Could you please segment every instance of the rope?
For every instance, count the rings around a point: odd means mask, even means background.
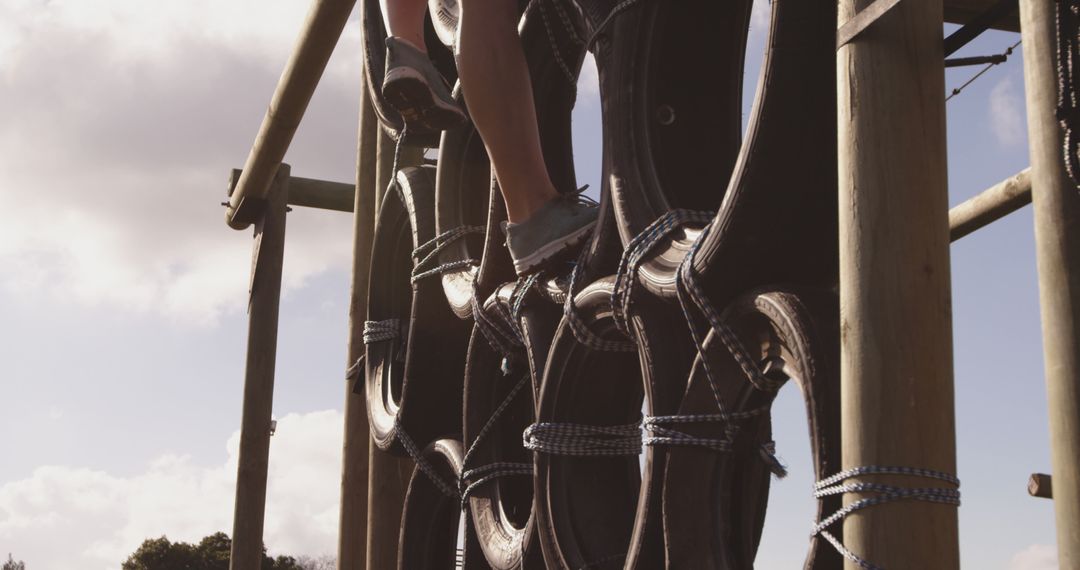
[[[471,458],[478,448],[480,444],[493,429],[497,422],[518,394],[531,378],[531,374],[525,374],[518,381],[499,405],[495,409],[470,445],[463,458],[463,471],[460,478],[459,487],[464,489],[461,493],[461,499],[464,504],[474,491],[482,485],[496,478],[513,475],[533,475],[532,463],[498,462],[474,468],[467,468]]]
[[[636,352],[636,344],[631,341],[622,341],[605,339],[593,332],[577,313],[574,304],[574,297],[577,292],[576,285],[585,261],[588,250],[583,248],[581,255],[571,271],[570,278],[563,310],[564,317],[576,340],[581,344],[591,350],[621,352]]]
[[[548,38],[552,54],[572,89],[576,99],[577,74],[572,71],[564,59],[560,50],[550,23],[547,11],[544,6],[545,2],[543,0],[539,0],[538,4],[542,19]]]
[[[616,16],[630,8],[640,3],[640,0],[623,0],[612,9],[600,24],[594,30],[585,43],[585,48],[591,50],[593,46],[599,37],[614,20]]]
[[[422,454],[413,441],[404,430],[396,418],[394,426],[396,437],[402,445],[406,451],[412,458],[418,467],[443,494],[451,498],[457,498],[459,493],[455,486],[447,482],[437,473],[433,467]]]
[[[631,313],[632,295],[640,265],[646,256],[674,231],[689,224],[708,224],[716,214],[712,212],[678,209],[667,212],[656,219],[630,241],[624,251],[619,263],[612,295],[613,318],[620,331],[628,337],[634,338],[629,326]]]
[[[1022,43],[1018,41],[1001,54],[997,56],[987,65],[958,88],[954,88],[945,100],[947,102],[959,94],[970,85],[993,67],[1008,60],[1008,56],[1012,55],[1014,49]]]
[[[1075,66],[1080,62],[1080,3],[1076,0],[1058,0],[1056,8],[1058,49],[1057,59],[1058,73],[1058,102],[1057,117],[1064,132],[1063,149],[1066,169],[1074,183],[1080,186],[1080,122],[1080,77]]]
[[[518,352],[522,344],[513,327],[508,327],[487,315],[483,303],[480,299],[475,282],[472,293],[472,309],[474,321],[491,348],[497,353],[502,355],[506,358],[510,358]]]
[[[363,329],[363,341],[365,345],[397,339],[402,336],[403,329],[400,318],[392,318],[387,320],[377,321],[365,321]]]
[[[852,513],[871,507],[892,502],[911,500],[949,505],[959,507],[960,503],[959,479],[951,474],[926,469],[903,467],[864,466],[847,470],[815,483],[814,497],[818,499],[829,496],[853,493],[867,494],[872,492],[876,496],[855,501],[815,524],[812,536],[821,535],[846,559],[868,570],[883,570],[883,567],[868,562],[846,548],[827,528],[839,522]],[[956,488],[926,487],[911,488],[875,483],[842,483],[847,480],[865,475],[899,475],[938,480],[953,484]]]
[[[613,456],[636,455],[641,453],[642,440],[641,423],[636,423],[611,426],[594,426],[581,424],[544,422],[530,425],[523,433],[524,447],[535,452],[554,455],[577,456]]]
[[[414,284],[424,278],[478,265],[479,261],[472,259],[458,260],[431,266],[445,249],[457,241],[467,236],[486,233],[486,228],[482,226],[460,226],[443,232],[415,248],[412,253],[412,257],[417,260],[414,265],[411,276],[411,283]]]

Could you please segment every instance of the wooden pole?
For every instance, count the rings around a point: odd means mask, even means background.
[[[400,523],[406,490],[413,470],[413,462],[407,458],[398,458],[380,450],[375,446],[370,446],[369,459],[367,542],[368,551],[367,570],[396,569],[398,561],[397,549]],[[380,129],[378,141],[376,207],[380,207],[393,174],[393,162],[396,142]],[[419,164],[422,157],[421,148],[403,147],[400,154],[398,168]]]
[[[949,210],[950,239],[955,241],[988,225],[1025,206],[1031,202],[1031,190],[1030,167],[1013,176],[989,188]]]
[[[354,213],[354,244],[351,288],[350,292],[347,367],[353,367],[364,354],[363,325],[366,318],[367,298],[371,252],[374,233],[376,185],[376,149],[379,126],[371,104],[365,74],[361,74],[361,89]],[[347,381],[345,390],[342,489],[341,511],[339,523],[338,570],[364,570],[366,563],[368,460],[370,441],[364,391],[364,371],[361,365],[355,377]],[[358,391],[353,391],[357,385],[362,388]]]
[[[1051,461],[1060,568],[1080,568],[1080,195],[1065,171],[1063,152],[1063,134],[1055,115],[1057,103],[1055,0],[1021,0],[1020,5],[1034,218],[1051,444]]]
[[[946,158],[942,21],[942,0],[902,1],[837,52],[840,236],[842,462],[845,469],[866,466],[900,466],[956,473]],[[959,568],[957,513],[955,507],[918,501],[901,501],[870,507],[844,519],[844,544],[858,556],[886,568],[947,570]],[[906,487],[944,486],[948,483],[907,477],[874,476],[853,479]],[[840,0],[839,24],[844,24],[869,5],[870,0]],[[845,505],[874,495],[845,494]],[[844,567],[854,570],[859,567],[849,560]]]
[[[249,324],[235,505],[230,570],[258,570],[262,567],[264,521],[277,340],[279,305],[285,234],[288,184],[290,169],[287,164],[282,164],[274,178],[262,218],[256,223],[249,305]]]
[[[356,0],[314,0],[290,57],[280,78],[253,145],[246,160],[241,177],[230,195],[226,215],[226,223],[235,229],[244,229],[258,218],[272,179],[285,155],[352,10]]]

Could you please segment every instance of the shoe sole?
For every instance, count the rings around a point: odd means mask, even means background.
[[[544,245],[527,257],[514,261],[515,272],[520,276],[530,273],[544,264],[557,258],[564,252],[581,244],[594,228],[597,222],[595,220],[562,238]]]
[[[465,115],[455,106],[450,105],[435,97],[429,84],[420,72],[407,67],[402,67],[392,70],[386,75],[382,91],[387,103],[397,110],[407,124],[418,124],[433,130],[445,130],[460,125],[466,121]]]

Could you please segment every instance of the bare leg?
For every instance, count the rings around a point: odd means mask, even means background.
[[[380,0],[382,12],[387,29],[389,35],[407,41],[422,51],[426,52],[426,48],[423,33],[423,28],[427,7],[427,0]]]
[[[541,148],[530,77],[517,30],[516,2],[512,0],[461,0],[461,16],[458,41],[458,70],[470,114],[487,147],[506,204],[509,221],[518,224],[558,195],[548,175]]]

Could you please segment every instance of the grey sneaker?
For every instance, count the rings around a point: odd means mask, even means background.
[[[407,42],[389,36],[386,41],[386,70],[382,90],[387,102],[399,112],[407,124],[438,131],[454,127],[465,122],[466,116],[454,100],[446,82],[430,61],[429,56]]]
[[[507,237],[507,244],[517,275],[523,275],[533,272],[545,263],[583,242],[595,226],[598,213],[597,204],[575,195],[568,195],[551,201],[523,222],[517,224],[505,223],[503,227]]]

